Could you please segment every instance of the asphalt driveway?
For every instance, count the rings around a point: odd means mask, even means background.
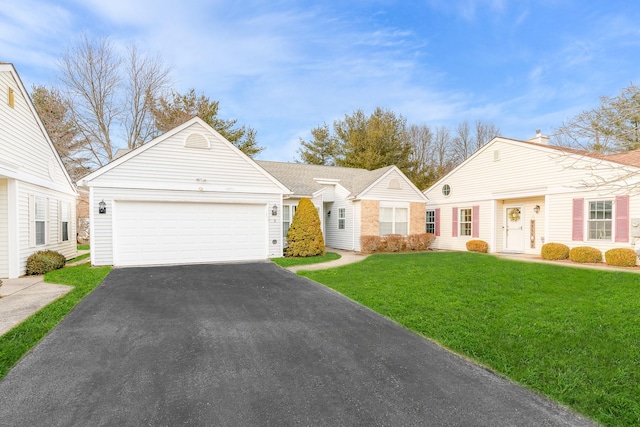
[[[0,382],[0,424],[13,426],[186,425],[256,425],[523,426],[580,426],[593,425],[569,411],[451,353],[326,288],[266,262],[247,264],[203,265],[115,269],[97,289],[85,299],[54,330]]]

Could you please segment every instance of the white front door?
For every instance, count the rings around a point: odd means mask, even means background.
[[[505,251],[514,252],[524,252],[524,234],[522,214],[522,206],[510,206],[505,208]]]

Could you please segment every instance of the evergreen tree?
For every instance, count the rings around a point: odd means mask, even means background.
[[[323,255],[325,251],[325,245],[322,233],[320,219],[317,210],[309,198],[304,198],[300,200],[290,227],[287,234],[287,241],[288,247],[286,250],[286,257],[305,257]]]

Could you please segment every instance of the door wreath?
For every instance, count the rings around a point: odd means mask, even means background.
[[[508,210],[508,216],[510,220],[510,221],[515,222],[519,221],[521,217],[521,213],[519,208],[512,208]]]

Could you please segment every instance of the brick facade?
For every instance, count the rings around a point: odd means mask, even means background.
[[[360,234],[361,236],[370,235],[379,235],[379,201],[371,200],[361,200],[361,225]]]
[[[409,230],[410,234],[415,234],[424,233],[426,229],[426,203],[422,202],[410,202],[410,219]]]

